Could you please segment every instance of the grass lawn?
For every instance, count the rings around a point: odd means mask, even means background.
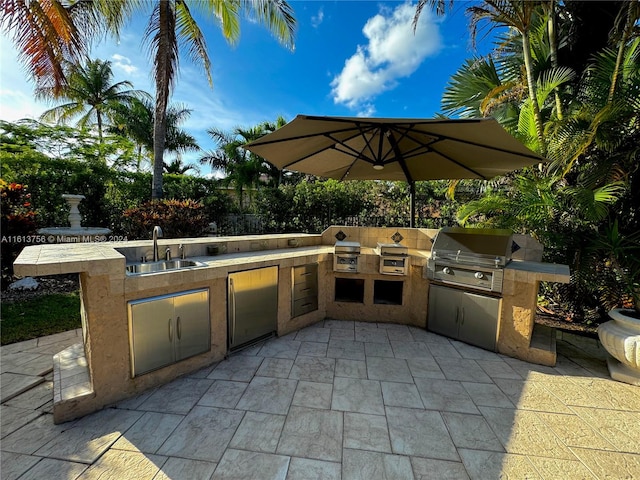
[[[0,344],[4,345],[74,329],[81,327],[80,310],[80,301],[79,292],[71,293],[56,293],[14,302],[2,302],[0,321]]]

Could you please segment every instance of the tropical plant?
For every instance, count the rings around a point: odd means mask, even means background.
[[[204,233],[209,223],[205,212],[205,208],[201,203],[190,200],[162,200],[147,202],[140,206],[126,210],[123,214],[127,227],[128,234],[133,238],[149,238],[155,225],[160,225],[166,238],[198,237]]]
[[[185,45],[192,61],[203,68],[211,84],[210,63],[204,36],[191,12],[191,7],[199,8],[207,15],[218,18],[224,37],[232,43],[236,42],[240,34],[239,14],[242,9],[256,20],[267,25],[282,43],[292,47],[295,25],[295,21],[290,7],[286,1],[253,0],[249,1],[233,1],[210,0],[202,2],[189,2],[185,0],[162,0],[154,2],[152,14],[146,30],[145,35],[150,44],[153,60],[153,74],[155,82],[154,137],[154,152],[152,198],[158,199],[163,197],[162,173],[167,129],[167,108],[172,89],[175,83],[178,67],[179,53],[181,44]],[[118,30],[124,18],[121,11],[107,18],[109,24],[113,29]]]
[[[66,73],[64,68],[65,62],[76,63],[86,54],[91,39],[97,31],[93,26],[95,18],[91,15],[89,2],[64,2],[60,0],[7,0],[2,2],[2,9],[0,9],[0,25],[12,38],[17,47],[21,59],[34,79],[38,88],[51,88],[56,95],[66,86]]]
[[[72,159],[82,162],[99,162],[104,164],[105,159],[110,165],[121,165],[131,163],[134,158],[134,145],[125,137],[118,135],[108,135],[104,137],[102,143],[89,131],[61,125],[49,125],[30,119],[26,119],[15,122],[0,121],[0,154],[9,155],[24,155],[29,158],[39,157]]]
[[[584,269],[589,272],[596,272],[602,279],[589,279],[599,286],[600,299],[605,308],[610,309],[621,304],[625,305],[625,300],[629,300],[626,306],[633,306],[638,313],[640,313],[640,231],[627,234],[622,233],[619,227],[619,223],[617,219],[606,224],[596,236],[588,248],[587,261],[602,260],[604,268],[596,268]]]
[[[567,51],[582,52],[584,46],[574,44],[575,32],[572,24],[578,16],[572,14],[576,6],[553,2],[534,15],[529,31],[529,39],[537,102],[543,123],[544,138],[551,163],[485,183],[475,199],[465,204],[458,212],[459,220],[531,233],[544,244],[546,260],[569,264],[573,273],[571,285],[544,286],[545,295],[551,295],[578,318],[606,318],[606,311],[610,306],[625,304],[627,296],[639,282],[640,271],[630,255],[621,256],[615,246],[626,242],[625,252],[637,249],[639,221],[640,195],[634,192],[638,187],[638,167],[640,74],[636,30],[619,28],[610,47],[591,52],[591,60],[578,75],[560,61],[568,58]],[[451,79],[443,97],[443,106],[448,113],[465,116],[491,115],[495,117],[515,136],[535,150],[539,144],[536,116],[528,89],[530,82],[521,75],[524,58],[522,41],[513,42],[513,31],[498,36],[498,49],[486,58],[468,60]],[[637,8],[624,4],[619,5],[618,25],[637,24]],[[549,16],[555,11],[557,52],[552,45],[554,36],[549,34]]]
[[[99,142],[103,143],[103,127],[104,123],[114,111],[116,105],[129,106],[134,99],[148,97],[146,92],[132,89],[133,85],[128,81],[113,83],[113,74],[110,61],[97,60],[87,60],[85,64],[66,64],[67,75],[67,85],[58,91],[55,87],[41,87],[36,90],[36,97],[47,100],[63,99],[69,102],[54,107],[44,112],[41,116],[41,120],[51,122],[64,123],[76,117],[80,116],[76,126],[83,129],[96,125],[97,129]]]
[[[140,171],[143,158],[148,158],[151,162],[153,158],[153,122],[154,107],[151,99],[135,99],[130,106],[117,105],[112,118],[112,126],[108,128],[111,133],[125,136],[134,140],[137,145],[137,156],[136,169]],[[195,138],[179,127],[191,115],[191,110],[180,104],[170,104],[167,109],[166,121],[167,125],[165,145],[165,152],[180,154],[189,151],[198,151],[199,147]],[[175,164],[176,168],[181,165]]]
[[[479,23],[485,20],[489,21],[489,28],[496,28],[502,26],[506,26],[515,30],[521,35],[522,47],[528,91],[533,113],[538,143],[538,151],[546,157],[546,143],[544,133],[542,117],[536,91],[536,80],[534,74],[534,67],[531,52],[531,30],[539,13],[539,7],[542,2],[531,0],[484,0],[480,6],[471,6],[466,9],[472,19],[470,25],[472,38],[476,38]]]
[[[185,175],[188,171],[193,170],[197,173],[199,170],[196,164],[184,164],[180,158],[177,158],[168,163],[165,162],[164,167],[165,173],[179,175]]]
[[[247,188],[256,188],[269,183],[277,186],[280,181],[280,171],[261,157],[245,149],[244,145],[268,133],[285,124],[285,120],[280,117],[275,123],[264,122],[251,128],[236,127],[231,131],[226,131],[216,128],[209,129],[208,133],[217,144],[217,149],[206,152],[200,159],[200,163],[207,164],[216,169],[220,170],[225,174],[224,183],[233,184],[238,195],[241,211],[243,206],[243,191]]]
[[[171,91],[175,83],[178,69],[179,51],[187,51],[192,62],[203,67],[211,84],[210,63],[204,36],[191,12],[192,8],[200,10],[204,15],[218,20],[224,37],[233,44],[238,40],[240,33],[239,17],[242,12],[266,26],[285,46],[292,47],[296,22],[290,5],[284,0],[239,0],[235,1],[215,0],[155,0],[145,35],[150,47],[155,85],[154,134],[154,152],[152,198],[161,198],[163,194],[162,186],[163,156],[165,150],[166,116]],[[80,2],[70,2],[59,0],[11,0],[2,11],[0,23],[10,34],[30,71],[36,78],[36,83],[57,92],[65,85],[64,59],[72,61],[82,57],[91,39],[101,35],[106,30],[117,34],[138,7],[147,7],[148,3],[135,0]]]
[[[32,206],[31,197],[27,190],[27,186],[13,182],[9,183],[0,178],[0,199],[2,207],[0,217],[0,229],[2,233],[2,249],[0,249],[0,261],[3,287],[13,271],[13,262],[24,246],[28,243],[27,237],[36,233],[36,214]]]

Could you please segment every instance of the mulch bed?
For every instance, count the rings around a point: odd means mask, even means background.
[[[77,274],[70,274],[66,275],[61,275],[37,277],[36,280],[40,285],[34,290],[20,289],[8,289],[3,290],[1,296],[3,302],[13,302],[26,300],[49,294],[60,293],[70,293],[79,290],[79,279]]]
[[[589,325],[579,322],[572,322],[562,319],[561,317],[538,313],[534,318],[535,323],[574,333],[577,333],[594,337],[597,337],[597,325]]]

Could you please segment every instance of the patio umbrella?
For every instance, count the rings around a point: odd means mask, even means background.
[[[409,119],[338,117],[298,115],[295,119],[281,128],[246,145],[247,149],[264,158],[278,168],[342,180],[378,180],[405,181],[409,183],[411,195],[411,228],[415,220],[415,181],[442,179],[488,179],[544,160],[513,137],[494,119]]]

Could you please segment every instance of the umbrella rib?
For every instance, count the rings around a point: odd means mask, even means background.
[[[409,184],[413,184],[414,182],[413,178],[409,171],[404,158],[400,150],[397,142],[391,130],[387,130],[389,142],[395,154],[396,158],[402,169]]]
[[[286,169],[319,153],[331,149],[335,149],[347,155],[352,155],[357,158],[357,156],[362,155],[358,151],[348,146],[345,142],[350,140],[360,135],[360,132],[354,132],[354,135],[344,140],[339,140],[333,137],[332,134],[337,133],[346,132],[354,129],[350,129],[336,130],[337,131],[320,134],[323,136],[329,139],[334,143],[321,148],[310,153],[302,157],[298,158],[294,161],[283,166],[282,169]],[[288,141],[291,140],[295,140],[318,137],[319,134],[311,134],[307,135],[277,140],[260,144],[260,146],[270,144]],[[343,146],[345,150],[337,148],[337,145]],[[371,160],[364,158],[368,161]]]
[[[443,141],[448,140],[459,142],[469,145],[488,149],[488,150],[520,156],[541,161],[543,160],[536,154],[528,154],[507,149],[492,146],[481,143],[459,139],[455,137],[440,134],[424,133],[436,138],[435,140],[429,143],[424,143],[416,138],[407,131],[407,138],[409,138],[413,141],[426,148],[429,148],[441,154],[441,152],[432,147],[436,144]]]
[[[473,169],[466,166],[460,162],[454,159],[440,151],[432,147],[433,143],[437,143],[438,141],[442,141],[442,136],[428,134],[434,137],[437,137],[435,141],[428,144],[420,141],[409,134],[409,130],[407,130],[404,136],[410,139],[420,145],[428,151],[430,150],[435,152],[444,157],[451,162],[465,170],[481,178],[486,179],[486,177]],[[409,156],[415,156],[420,154],[419,148],[414,149],[415,154]],[[406,170],[406,165],[403,158],[401,165]],[[399,148],[396,143],[395,147],[399,152]]]

